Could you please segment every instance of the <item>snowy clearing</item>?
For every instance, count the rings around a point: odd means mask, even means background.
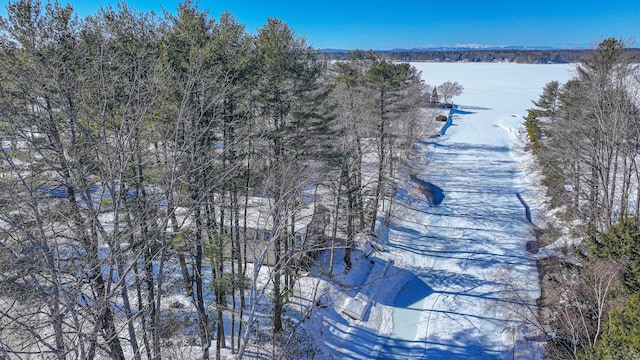
[[[446,81],[456,81],[464,86],[464,93],[454,100],[459,110],[445,136],[422,139],[401,178],[390,218],[380,218],[379,241],[386,250],[364,258],[364,251],[354,254],[354,268],[346,275],[337,266],[335,282],[322,281],[322,292],[329,294],[328,306],[316,308],[305,326],[322,352],[315,358],[386,359],[426,358],[431,359],[535,359],[541,357],[541,346],[524,338],[537,335],[520,319],[533,309],[539,293],[537,269],[534,256],[526,252],[526,242],[534,240],[533,227],[527,218],[522,200],[530,205],[534,223],[544,207],[543,193],[531,188],[538,176],[528,171],[530,154],[523,152],[524,134],[520,131],[526,111],[538,97],[546,83],[552,80],[567,81],[571,75],[572,65],[538,65],[475,63],[412,63],[420,70],[426,84],[436,85]],[[344,305],[362,298],[364,293],[369,301],[355,319],[344,314]],[[385,274],[372,280],[368,272]]]

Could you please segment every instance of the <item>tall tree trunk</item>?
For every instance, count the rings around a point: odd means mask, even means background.
[[[378,141],[378,164],[377,179],[372,210],[370,229],[371,234],[375,233],[375,230],[378,212],[379,202],[383,192],[384,186],[384,171],[386,159],[386,149],[385,145],[386,141],[385,100],[385,92],[381,91],[379,95],[379,112],[378,137],[375,141]]]
[[[224,268],[224,249],[225,245],[224,240],[226,235],[225,232],[225,204],[227,192],[224,186],[221,192],[221,203],[220,212],[219,231],[217,239],[218,242],[216,247],[217,249],[216,257],[217,269],[216,273],[218,277],[217,282],[215,298],[216,298],[217,324],[217,330],[216,334],[217,338],[216,353],[216,358],[220,360],[220,349],[226,347],[225,338],[225,333],[223,317],[223,311],[226,306],[226,302]]]
[[[335,245],[337,240],[337,236],[339,217],[339,212],[342,194],[342,185],[344,173],[345,172],[341,171],[341,175],[337,187],[337,192],[336,197],[334,200],[335,202],[334,213],[332,231],[331,241],[330,260],[328,272],[328,275],[331,279],[333,272],[334,261]],[[346,271],[350,270],[347,267]]]
[[[231,208],[230,209],[230,238],[231,246],[230,266],[231,272],[231,299],[232,305],[231,316],[230,341],[232,354],[236,354],[235,345],[236,317],[237,307],[236,294],[238,285],[239,273],[241,269],[240,264],[240,250],[239,223],[238,216],[239,212],[238,205],[238,191],[236,182],[234,181],[230,197]],[[236,265],[238,270],[236,273]]]
[[[361,142],[359,137],[356,140],[358,148],[356,159],[356,184],[357,188],[356,199],[357,210],[359,217],[359,231],[363,231],[366,227],[365,218],[365,211],[363,191],[364,187],[362,178],[363,170],[362,163],[363,165],[363,152]]]
[[[276,234],[274,240],[275,263],[273,273],[273,292],[274,310],[273,317],[274,335],[283,331],[282,323],[283,301],[281,287],[281,240],[279,234]]]
[[[121,295],[123,303],[123,309],[125,313],[127,320],[127,327],[129,335],[129,340],[131,344],[131,349],[133,353],[135,360],[141,360],[141,356],[140,351],[137,340],[137,337],[135,329],[134,318],[131,307],[128,292],[128,288],[126,280],[122,280]],[[121,277],[125,277],[124,262],[124,256],[119,252],[118,259],[118,273]]]
[[[347,271],[351,268],[352,264],[351,260],[351,256],[354,245],[354,209],[356,205],[356,198],[354,192],[354,187],[352,181],[353,180],[349,175],[347,178],[348,185],[347,198],[347,218],[346,239],[344,259],[345,263],[347,267]]]
[[[250,185],[251,165],[251,151],[249,154],[247,161],[247,166],[245,170],[245,188],[243,212],[243,223],[242,227],[243,231],[242,238],[243,242],[242,243],[243,247],[242,254],[242,267],[238,272],[242,280],[240,288],[240,315],[239,313],[240,322],[238,328],[238,342],[237,346],[239,355],[241,352],[242,331],[242,326],[244,318],[244,310],[246,306],[245,289],[245,280],[248,262],[248,240],[247,236],[248,224],[247,222]],[[237,264],[240,268],[240,263]]]
[[[195,232],[194,236],[196,252],[195,257],[194,279],[196,287],[196,292],[195,303],[198,315],[198,332],[201,340],[202,354],[203,359],[208,360],[209,356],[210,339],[208,323],[208,319],[205,306],[204,291],[203,268],[203,228],[202,224],[201,211],[198,198],[199,198],[197,191],[192,189],[192,199],[196,204],[196,209],[194,213],[195,223]]]
[[[138,260],[137,258],[133,267],[135,278],[136,293],[137,303],[137,309],[138,313],[143,314],[146,312],[143,302],[144,296],[143,294],[141,276],[139,268]],[[147,329],[148,329],[146,317],[145,315],[140,317],[140,319],[143,339],[143,343],[145,347],[147,356],[147,360],[152,360],[155,353],[155,351],[151,346]],[[133,243],[133,238],[130,242]]]

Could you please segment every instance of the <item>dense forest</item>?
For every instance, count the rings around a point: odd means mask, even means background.
[[[296,320],[286,308],[293,284],[319,251],[345,246],[344,262],[349,264],[355,234],[375,228],[377,210],[394,188],[395,176],[415,138],[423,131],[425,87],[416,68],[357,51],[348,54],[348,61],[328,64],[281,20],[271,19],[253,36],[228,12],[215,19],[188,0],[162,16],[137,12],[122,4],[79,20],[70,5],[21,0],[8,4],[7,18],[0,18],[0,122],[2,146],[0,169],[0,357],[20,358],[91,359],[219,358],[222,348],[231,348],[238,358],[265,353],[272,358],[284,358],[298,334]],[[258,284],[258,274],[266,274],[267,284]]]
[[[537,50],[515,49],[452,49],[450,50],[399,50],[375,51],[376,55],[393,60],[414,62],[423,61],[446,62],[506,62],[536,64],[563,63],[577,63],[592,55],[592,49],[559,49]],[[330,50],[320,50],[321,54],[326,58],[334,60],[339,60],[344,59],[348,51]],[[640,49],[634,48],[626,48],[625,51],[630,56],[634,56],[637,60],[640,55]]]
[[[595,50],[577,66],[575,76],[565,84],[549,82],[525,121],[534,152],[543,168],[550,202],[560,223],[553,222],[540,231],[544,246],[557,239],[564,227],[568,227],[561,252],[540,262],[542,270],[541,326],[549,337],[548,354],[556,359],[639,359],[640,355],[640,172],[638,161],[638,146],[640,139],[639,69],[622,41],[610,38],[601,42]]]

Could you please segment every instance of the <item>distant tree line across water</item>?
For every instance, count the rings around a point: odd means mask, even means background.
[[[412,62],[426,61],[441,62],[506,62],[536,64],[541,64],[552,63],[556,64],[569,63],[577,63],[591,55],[593,51],[592,49],[553,49],[537,50],[515,49],[458,49],[454,50],[403,50],[373,51],[378,56],[395,60],[400,60]],[[341,60],[347,57],[347,51],[341,50],[326,49],[320,51],[327,59],[334,60]],[[629,48],[625,50],[636,60],[640,57],[640,48]]]

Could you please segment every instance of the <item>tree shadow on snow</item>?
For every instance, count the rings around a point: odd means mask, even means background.
[[[486,342],[481,339],[476,338],[465,332],[461,331],[456,333],[454,342],[440,343],[436,340],[423,340],[407,341],[391,339],[380,349],[377,358],[379,360],[414,359],[445,360],[484,360],[501,359],[505,357],[505,354],[488,349],[484,345]]]
[[[420,278],[414,274],[410,273],[408,281],[403,285],[393,301],[391,305],[394,307],[408,308],[432,294],[435,291]]]
[[[440,205],[443,201],[445,197],[443,189],[430,182],[425,181],[419,178],[414,174],[410,175],[411,180],[417,184],[420,190],[425,196],[431,207]]]

